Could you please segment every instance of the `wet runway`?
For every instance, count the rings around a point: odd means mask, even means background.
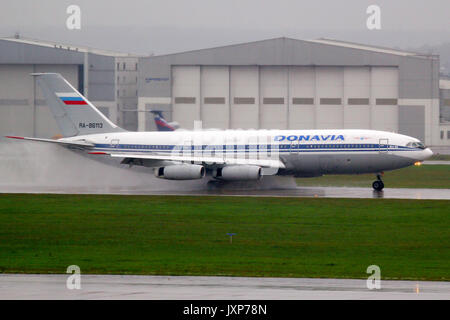
[[[450,299],[450,282],[403,281],[392,281],[382,280],[380,289],[368,290],[366,280],[348,279],[271,278],[215,277],[131,276],[109,275],[81,275],[81,289],[67,290],[66,282],[69,275],[34,275],[0,274],[0,299],[109,299],[196,300],[212,300],[227,299],[231,300],[250,299],[260,300],[269,299],[289,300],[294,299],[446,299]]]
[[[170,193],[165,191],[164,194],[208,195],[233,196],[250,196],[273,197],[312,197],[335,198],[375,198],[398,199],[423,199],[446,200],[450,200],[450,189],[423,189],[385,188],[381,193],[370,188],[357,188],[335,187],[298,187],[300,188],[288,189],[258,190],[234,191],[236,190],[206,190],[201,192],[197,191],[185,193],[176,192]]]
[[[191,190],[187,189],[169,190],[164,190],[160,191],[143,187],[133,187],[129,186],[123,187],[44,187],[35,186],[31,187],[19,186],[12,186],[4,187],[0,186],[0,193],[33,193],[37,194],[42,193],[67,194],[107,194],[130,195],[168,195],[213,196],[240,196],[263,197],[312,197],[335,198],[375,198],[398,199],[421,199],[450,200],[450,189],[417,189],[395,188],[385,188],[381,193],[370,188],[323,187],[303,187],[283,189],[276,188],[272,189],[249,190],[235,189],[197,189]]]
[[[386,188],[381,192],[376,192],[369,186],[365,188],[311,187],[297,187],[295,180],[291,177],[266,176],[256,183],[232,183],[220,187],[207,185],[207,179],[188,181],[169,181],[156,178],[150,169],[136,166],[130,167],[121,165],[112,159],[107,163],[91,156],[77,153],[54,145],[27,143],[17,143],[0,140],[0,193],[48,193],[71,194],[111,194],[142,195],[184,195],[249,196],[302,197],[357,198],[421,199],[450,199],[450,189],[402,189]]]

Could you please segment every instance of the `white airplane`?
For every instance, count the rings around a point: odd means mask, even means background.
[[[180,180],[201,179],[207,176],[219,181],[258,180],[264,175],[290,175],[296,177],[309,177],[327,174],[353,174],[374,173],[377,178],[372,185],[375,190],[380,191],[385,187],[381,178],[382,172],[409,166],[428,158],[434,153],[416,138],[389,132],[369,130],[338,129],[332,130],[221,130],[146,132],[128,132],[114,124],[100,112],[67,81],[61,75],[54,73],[32,74],[36,77],[64,138],[58,140],[9,136],[11,138],[58,144],[62,146],[83,151],[91,154],[121,158],[123,164],[138,165],[153,168],[156,176],[163,179]]]

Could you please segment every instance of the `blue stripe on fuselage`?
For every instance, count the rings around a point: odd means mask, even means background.
[[[127,152],[172,152],[176,146],[178,151],[186,151],[190,150],[194,151],[205,150],[218,150],[228,152],[253,152],[261,150],[272,150],[272,145],[202,145],[200,150],[200,146],[193,146],[189,147],[181,145],[146,145],[124,144],[115,145],[107,144],[99,144],[95,145],[95,150]],[[391,145],[369,144],[304,144],[300,145],[280,144],[278,147],[279,152],[287,153],[288,152],[343,152],[372,151],[417,151],[420,149]]]

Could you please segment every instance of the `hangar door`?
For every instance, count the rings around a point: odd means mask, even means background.
[[[407,105],[400,105],[399,108],[398,123],[399,133],[414,137],[422,141],[426,140],[425,139],[425,107],[422,105],[409,106]]]
[[[201,120],[200,105],[200,66],[174,66],[172,69],[172,75],[173,119],[179,123],[182,128],[193,129],[195,120]]]

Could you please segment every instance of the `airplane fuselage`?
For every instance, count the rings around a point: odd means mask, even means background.
[[[203,155],[206,153],[215,157],[261,158],[266,155],[278,157],[284,165],[275,174],[310,177],[325,174],[350,174],[375,173],[407,167],[432,155],[431,150],[423,146],[418,139],[403,135],[384,131],[348,129],[331,130],[217,130],[158,132],[121,132],[96,134],[60,139],[68,141],[78,141],[82,140],[93,144],[92,153],[109,152],[141,155],[146,154],[171,154],[183,152],[190,152]],[[207,165],[214,166],[214,162]]]

